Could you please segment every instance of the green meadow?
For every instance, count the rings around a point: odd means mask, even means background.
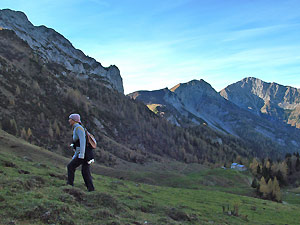
[[[299,189],[287,189],[283,190],[284,203],[279,203],[253,198],[253,191],[249,186],[251,175],[247,172],[240,172],[218,168],[214,169],[192,165],[178,172],[170,166],[163,170],[155,171],[155,168],[142,170],[142,166],[137,170],[129,167],[127,173],[97,165],[92,166],[93,175],[96,192],[87,192],[81,176],[80,168],[76,171],[75,187],[65,185],[66,181],[66,166],[69,159],[32,145],[5,133],[1,131],[0,139],[1,143],[0,156],[0,224],[108,224],[112,225],[121,224],[225,224],[231,225],[246,224],[300,224],[300,202]]]

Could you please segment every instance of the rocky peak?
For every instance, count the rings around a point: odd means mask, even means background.
[[[244,98],[251,99],[258,98],[262,100],[263,102],[270,101],[276,104],[287,105],[293,105],[299,103],[300,93],[300,89],[294,88],[289,86],[285,86],[275,83],[271,83],[265,82],[259,79],[251,77],[248,77],[223,89],[220,93],[223,97],[240,105],[240,103],[245,102]]]
[[[107,68],[104,67],[94,59],[85,55],[82,51],[74,48],[70,41],[69,41],[63,36],[52,29],[48,28],[45,26],[34,26],[28,19],[24,13],[7,9],[0,10],[0,27],[14,31],[20,38],[27,42],[32,49],[42,57],[44,63],[56,63],[61,65],[65,68],[65,72],[70,71],[76,76],[88,77],[90,75],[99,75],[108,81],[111,87],[122,93],[124,92],[122,78],[121,78],[119,69],[115,66],[111,66]]]
[[[276,82],[269,83],[253,77],[248,77],[223,89],[220,93],[223,97],[239,106],[240,107],[248,110],[256,114],[260,114],[262,113],[270,116],[276,119],[287,121],[292,124],[298,123],[300,121],[293,119],[289,118],[292,111],[299,105],[300,101],[300,89],[294,88],[289,86],[285,86],[275,83]]]
[[[198,80],[192,80],[186,83],[181,83],[171,88],[171,91],[177,94],[180,98],[185,99],[187,98],[185,97],[193,98],[196,102],[198,98],[199,99],[201,99],[203,97],[208,96],[216,98],[219,98],[220,96],[212,87],[211,85],[202,79]]]
[[[132,98],[143,102],[146,104],[158,104],[156,103],[163,104],[167,104],[166,100],[165,102],[165,97],[175,95],[167,88],[165,88],[163,89],[151,91],[137,91],[127,95],[131,97]]]

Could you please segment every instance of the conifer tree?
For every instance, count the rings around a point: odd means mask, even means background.
[[[52,139],[54,134],[53,130],[51,126],[51,124],[48,130],[49,137]]]
[[[299,157],[297,157],[296,164],[296,171],[300,171],[300,161]]]
[[[257,188],[258,186],[258,182],[256,178],[253,178],[253,180],[251,186],[253,188]]]
[[[25,128],[22,128],[21,133],[21,138],[26,139],[27,138],[27,134]]]
[[[258,173],[257,169],[258,165],[259,166],[258,162],[256,158],[253,158],[253,160],[251,164],[250,163],[250,167],[252,174],[257,175],[257,171]]]
[[[269,180],[270,176],[269,169],[265,166],[263,166],[262,171],[262,176],[265,177],[266,180]]]
[[[257,167],[257,175],[261,175],[261,168],[259,164]]]
[[[18,135],[18,129],[15,119],[11,119],[10,122],[10,130],[11,134],[16,135]]]
[[[281,202],[282,198],[280,190],[280,188],[277,178],[275,177],[273,182],[272,189],[272,198],[278,202]]]
[[[279,171],[281,172],[284,183],[287,179],[288,171],[288,167],[285,161],[284,161],[280,163],[279,166]]]
[[[32,135],[32,133],[31,128],[28,128],[26,138],[27,142],[28,141]]]
[[[267,186],[267,190],[266,197],[268,199],[272,199],[273,184],[273,182],[271,178],[268,180]]]
[[[268,187],[264,177],[262,175],[260,182],[259,181],[260,186],[259,191],[263,197],[266,197],[268,193]]]

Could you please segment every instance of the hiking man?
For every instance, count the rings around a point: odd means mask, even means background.
[[[82,175],[86,186],[89,192],[90,191],[94,191],[94,187],[90,171],[90,165],[86,156],[87,155],[86,148],[86,133],[81,123],[80,116],[79,114],[71,114],[69,117],[69,124],[72,126],[73,130],[73,148],[75,149],[75,153],[71,161],[67,166],[68,175],[68,179],[67,184],[73,186],[74,180],[75,171],[78,166],[82,165]]]

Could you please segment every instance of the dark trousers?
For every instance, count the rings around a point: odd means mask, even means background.
[[[72,161],[68,164],[67,168],[68,172],[68,184],[73,186],[75,173],[76,168],[82,165],[82,170],[81,170],[84,181],[88,191],[94,191],[94,188],[90,171],[90,166],[87,162],[86,160],[75,157],[77,158],[72,159]]]

